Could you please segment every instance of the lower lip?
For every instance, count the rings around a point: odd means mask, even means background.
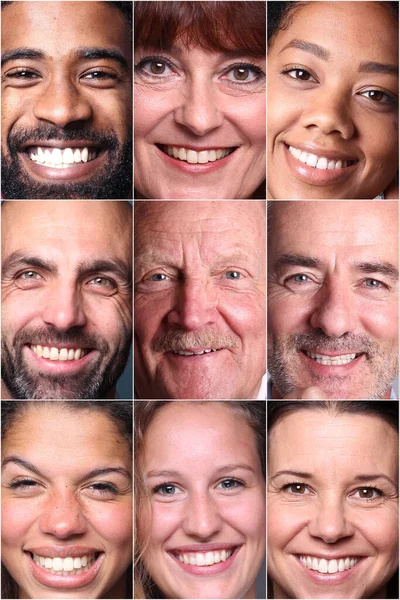
[[[204,576],[211,576],[216,575],[222,573],[230,568],[234,561],[241,547],[237,547],[234,551],[230,557],[226,561],[203,567],[201,566],[190,565],[183,563],[177,558],[173,554],[169,553],[168,554],[181,568],[185,572],[195,575]]]
[[[298,179],[311,185],[320,186],[329,185],[346,180],[354,173],[358,166],[358,162],[345,168],[328,170],[329,169],[318,169],[303,163],[297,159],[290,153],[287,145],[283,143],[285,156],[290,169]]]
[[[100,569],[104,559],[104,553],[101,553],[95,562],[90,567],[87,572],[79,574],[64,576],[50,573],[35,563],[29,552],[24,554],[27,555],[29,564],[32,571],[33,576],[39,583],[48,587],[60,589],[72,589],[81,588],[91,583],[97,575]]]
[[[96,351],[91,351],[86,355],[84,357],[77,360],[67,361],[53,361],[36,355],[29,346],[25,346],[25,354],[29,363],[37,370],[38,370],[52,374],[64,374],[75,373],[86,367],[95,357],[99,353]]]
[[[69,181],[74,180],[87,179],[98,169],[104,165],[108,152],[103,152],[95,159],[85,163],[76,164],[76,166],[69,167],[62,169],[50,168],[31,160],[26,153],[21,153],[20,155],[25,166],[28,171],[39,179]]]
[[[339,571],[333,574],[323,574],[317,571],[305,567],[298,557],[295,557],[297,563],[306,573],[312,580],[320,584],[330,585],[334,584],[338,584],[346,581],[358,572],[358,567],[363,563],[365,559],[363,558],[352,568],[345,571]]]
[[[216,161],[203,164],[193,164],[173,158],[166,154],[156,146],[154,146],[158,154],[166,163],[168,165],[183,172],[191,174],[203,174],[210,173],[219,169],[222,168],[229,163],[238,150],[236,150],[227,156]]]
[[[316,374],[324,376],[335,376],[346,375],[350,371],[358,366],[363,359],[365,359],[365,354],[361,354],[349,363],[344,365],[330,366],[321,364],[307,356],[304,352],[300,351],[299,353],[302,359],[305,363],[309,369],[313,370]]]

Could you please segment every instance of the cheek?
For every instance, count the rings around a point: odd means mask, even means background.
[[[379,555],[386,555],[386,557],[396,558],[398,554],[398,542],[399,538],[398,529],[398,512],[397,505],[392,506],[374,511],[365,511],[362,521],[360,520],[357,525],[362,534],[375,549]]]
[[[398,129],[398,121],[393,116],[381,114],[377,115],[371,114],[372,110],[367,116],[363,116],[356,120],[357,129],[360,133],[360,144],[366,157],[368,166],[386,170],[395,168],[398,160],[398,136],[392,133]]]
[[[86,518],[97,533],[103,540],[119,549],[124,548],[131,548],[132,532],[132,508],[131,503],[127,502],[120,505],[115,505],[99,502],[86,513]]]
[[[225,295],[219,298],[218,309],[222,317],[229,325],[231,330],[242,338],[250,337],[265,338],[265,324],[266,320],[265,305],[265,298],[262,294],[248,293],[239,294]]]
[[[281,291],[280,286],[275,290],[275,286],[271,286],[268,299],[268,330],[270,334],[277,335],[299,333],[303,331],[310,314],[310,307],[308,302],[304,297],[293,295],[288,296],[286,292]]]
[[[38,510],[36,504],[28,501],[11,499],[3,499],[1,515],[2,521],[1,535],[3,547],[3,552],[8,547],[20,547],[23,543],[26,535],[35,521],[38,515]]]
[[[385,342],[392,340],[397,344],[398,326],[398,315],[397,302],[388,303],[384,301],[381,305],[375,302],[373,308],[370,303],[363,305],[359,309],[359,314],[365,316],[362,320],[363,328],[376,339]]]
[[[142,293],[137,293],[134,300],[135,310],[135,335],[141,340],[151,340],[159,329],[164,319],[173,307],[173,295],[168,292],[147,295]]]
[[[179,530],[183,517],[181,509],[171,503],[160,503],[154,502],[152,506],[144,508],[140,511],[139,518],[139,536],[141,540],[141,545],[145,547],[147,540],[150,540],[149,547],[154,549],[161,548],[174,532]]]
[[[121,141],[125,141],[126,137],[131,131],[131,122],[132,96],[130,88],[130,84],[125,84],[116,89],[102,90],[101,99],[101,103],[99,100],[98,90],[95,96],[90,90],[87,94],[88,100],[92,106],[95,118],[99,126],[103,129],[107,129],[116,133]]]
[[[2,319],[3,335],[18,333],[21,329],[35,320],[40,314],[40,309],[43,305],[43,294],[39,290],[23,291],[13,285],[8,287],[3,285],[2,290]]]
[[[174,106],[173,100],[173,96],[167,92],[150,90],[141,84],[135,84],[135,108],[134,119],[135,139],[140,141],[140,138],[144,138],[170,113]]]
[[[251,144],[264,146],[266,139],[266,97],[265,92],[255,93],[250,96],[242,96],[238,98],[233,98],[229,97],[229,101],[225,101],[222,109],[227,120],[234,124],[236,129],[240,131]]]

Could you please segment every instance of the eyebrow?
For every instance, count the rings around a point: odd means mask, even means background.
[[[232,471],[240,469],[246,470],[253,473],[255,472],[253,468],[246,464],[234,463],[236,464],[229,464],[218,467],[215,471],[216,475],[222,473],[226,471]],[[150,470],[146,475],[148,478],[153,477],[179,477],[183,474],[176,470]]]
[[[330,57],[330,53],[326,49],[319,45],[314,43],[309,42],[305,40],[293,39],[289,43],[285,45],[279,53],[280,54],[285,50],[289,48],[296,48],[301,50],[312,54],[323,60],[327,61]]]
[[[2,264],[2,269],[3,275],[7,276],[12,271],[22,266],[39,268],[59,275],[59,268],[55,262],[35,255],[30,255],[20,251],[16,251],[6,258]],[[81,261],[76,268],[76,273],[79,278],[88,273],[97,271],[114,273],[118,275],[125,281],[131,281],[131,271],[128,265],[122,260],[116,258],[114,259],[96,259],[89,261]]]
[[[399,271],[397,267],[389,262],[373,261],[363,261],[352,265],[356,270],[366,274],[376,273],[387,276],[397,282],[399,278]],[[278,258],[274,265],[274,269],[278,271],[287,266],[298,266],[308,268],[314,268],[318,269],[322,268],[323,263],[319,259],[299,254],[284,254]]]
[[[386,74],[393,75],[399,77],[399,71],[398,66],[390,64],[386,64],[378,62],[364,62],[360,64],[358,71],[364,73],[371,73]]]
[[[127,478],[131,479],[131,475],[128,470],[122,467],[108,467],[106,468],[102,468],[94,469],[84,474],[81,479],[85,480],[114,473],[119,474]],[[2,463],[2,470],[10,463],[16,464],[24,469],[36,474],[37,476],[45,478],[47,477],[34,465],[30,462],[20,458],[16,456],[11,456],[4,459]]]
[[[119,50],[101,47],[78,47],[73,54],[79,60],[95,60],[108,59],[116,62],[126,69],[129,68],[128,62],[124,56]],[[12,60],[42,60],[50,57],[48,54],[42,50],[34,48],[24,47],[19,47],[2,54],[1,65]]]
[[[295,48],[310,53],[323,60],[328,61],[331,55],[328,50],[317,44],[309,42],[305,40],[294,39],[285,45],[279,53],[280,54],[285,50],[289,48]],[[358,68],[358,71],[364,73],[373,73],[394,75],[398,77],[398,66],[391,64],[387,64],[374,61],[367,61],[361,63]]]
[[[313,475],[311,473],[293,470],[280,470],[273,476],[270,479],[271,482],[280,476],[285,475],[290,475],[296,477],[300,479],[313,479]],[[384,479],[388,481],[397,489],[395,482],[389,477],[383,474],[362,474],[355,476],[353,480],[356,482],[371,481],[378,479]]]

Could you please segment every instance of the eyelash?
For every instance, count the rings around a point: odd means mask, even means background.
[[[170,76],[167,76],[163,73],[157,74],[147,72],[144,68],[147,65],[151,63],[161,63],[169,68],[173,71],[177,70],[176,66],[167,58],[162,56],[150,56],[142,59],[135,66],[135,72],[154,79],[156,80],[165,79]],[[243,80],[242,82],[229,80],[228,83],[237,86],[253,85],[261,80],[265,79],[265,73],[259,66],[254,63],[248,62],[241,62],[230,65],[223,72],[223,76],[237,69],[253,71],[256,76],[254,79],[248,82]]]
[[[33,270],[26,270],[16,275],[16,279],[21,279],[26,282],[30,281],[31,282],[37,282],[44,278],[40,274]],[[112,287],[113,289],[117,287],[117,284],[111,279],[106,277],[100,276],[97,276],[88,281],[88,285],[89,284],[94,281],[98,280],[102,280],[108,284],[106,285],[98,284],[98,287]],[[29,273],[34,274],[38,277],[29,278],[23,277]]]
[[[223,488],[224,489],[235,489],[239,487],[245,487],[245,483],[237,478],[230,477],[224,479],[219,482],[218,486],[224,483],[229,482],[234,483],[233,487]],[[164,482],[159,484],[152,488],[152,493],[155,494],[160,493],[163,488],[171,487],[177,489],[181,489],[177,485],[170,482]],[[172,497],[176,494],[160,494],[164,496],[168,496]]]
[[[118,489],[115,485],[110,482],[100,482],[96,483],[91,483],[88,487],[92,489],[101,495],[108,495],[111,493],[115,495],[119,493]],[[37,482],[28,478],[23,479],[15,480],[8,484],[8,488],[20,490],[22,492],[40,485]]]
[[[315,283],[310,276],[304,273],[298,273],[291,275],[284,280],[285,284],[289,282],[296,286],[301,286],[306,285],[311,283]],[[383,282],[374,278],[367,278],[362,281],[366,288],[378,290],[384,289],[389,290],[390,286]],[[296,281],[294,277],[302,277],[300,276],[306,277],[308,281]],[[373,281],[379,284],[378,286],[367,286],[365,282],[371,282]]]
[[[292,65],[282,70],[281,74],[292,79],[296,81],[301,81],[307,83],[319,83],[317,77],[313,75],[310,71],[303,67],[296,65]],[[368,97],[363,94],[373,93],[384,94],[382,95],[387,98],[385,102],[373,100],[372,98],[367,98],[376,104],[389,105],[397,105],[397,99],[389,93],[379,89],[368,89],[358,93],[359,96]],[[300,72],[300,71],[310,76],[314,80],[308,79],[301,79],[297,77],[292,77],[289,73],[296,72]]]
[[[377,497],[383,497],[384,493],[381,489],[374,486],[366,486],[362,486],[357,488],[355,492],[350,495],[353,496],[358,492],[362,490],[374,490],[378,495],[371,498],[358,498],[366,502],[371,502],[376,501]],[[280,491],[286,491],[293,496],[305,496],[310,494],[302,494],[298,492],[290,492],[289,488],[293,486],[302,486],[309,491],[308,485],[302,482],[297,481],[293,481],[293,482],[285,484],[280,488]]]
[[[23,491],[29,488],[32,488],[38,484],[37,482],[31,479],[26,478],[24,479],[15,480],[9,483],[9,488],[14,489],[19,489]]]

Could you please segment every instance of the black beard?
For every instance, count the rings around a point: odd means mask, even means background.
[[[2,378],[13,399],[105,399],[116,384],[126,365],[129,355],[131,340],[128,330],[124,328],[122,346],[117,347],[110,355],[110,348],[107,342],[96,336],[87,336],[83,334],[76,328],[72,328],[68,332],[62,333],[54,329],[43,328],[35,330],[23,330],[16,336],[13,346],[16,350],[14,356],[10,350],[5,340],[2,340]],[[88,347],[97,349],[100,353],[98,359],[80,373],[68,375],[54,375],[37,372],[32,373],[24,362],[23,355],[23,348],[28,338],[42,341],[42,345],[51,345],[50,340],[55,344],[60,345],[69,343],[77,347]],[[108,353],[108,359],[103,359]]]
[[[128,138],[124,144],[120,143],[115,133],[111,131],[103,133],[99,133],[90,128],[72,129],[59,129],[49,126],[42,126],[38,128],[10,133],[8,139],[9,156],[2,155],[1,165],[2,197],[6,199],[126,199],[132,197],[132,166],[133,162],[132,145],[132,135]],[[39,182],[29,176],[21,164],[19,153],[23,144],[29,141],[34,141],[32,145],[40,145],[40,141],[72,141],[84,139],[108,150],[108,163],[88,180],[83,182],[47,183]]]

